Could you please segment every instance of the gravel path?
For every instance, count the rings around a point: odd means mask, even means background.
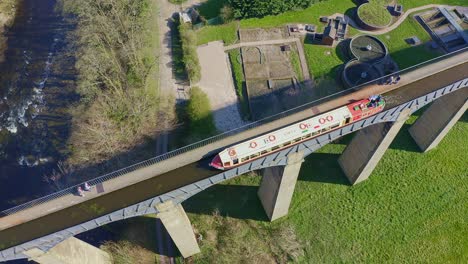
[[[230,68],[229,58],[228,57],[224,50],[224,44],[220,41],[216,41],[198,47],[197,51],[201,67],[201,81],[195,86],[198,86],[207,94],[211,104],[216,127],[221,132],[228,131],[241,126],[245,124],[241,117],[239,112],[238,101]]]

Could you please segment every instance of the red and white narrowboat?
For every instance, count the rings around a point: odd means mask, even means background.
[[[317,116],[302,121],[280,129],[243,142],[228,148],[216,155],[209,165],[217,169],[224,170],[230,169],[251,161],[311,139],[328,132],[350,124],[373,115],[383,110],[385,105],[384,99],[380,96],[371,96],[370,98],[358,101]]]

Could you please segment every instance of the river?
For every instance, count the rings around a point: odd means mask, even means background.
[[[67,111],[72,104],[78,100],[75,90],[74,79],[74,59],[68,49],[66,33],[73,29],[73,24],[64,19],[59,12],[55,12],[56,0],[21,0],[13,26],[7,31],[8,47],[5,53],[5,62],[0,65],[0,210],[8,208],[43,195],[54,190],[53,186],[44,180],[46,176],[50,176],[57,167],[58,162],[66,157],[67,150],[66,142],[70,132],[71,118]]]

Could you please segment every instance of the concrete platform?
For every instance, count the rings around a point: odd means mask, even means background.
[[[303,153],[293,153],[288,156],[288,165],[275,167],[270,167],[263,170],[263,175],[261,184],[258,193],[260,199],[266,213],[271,221],[275,220],[286,215],[287,215],[292,198],[299,173],[303,159]]]
[[[171,202],[173,201],[169,201],[155,206],[161,212],[156,215],[161,221],[169,234],[176,245],[179,251],[184,258],[200,253],[200,250],[193,231],[190,221],[183,208],[181,204],[175,205]]]
[[[458,121],[468,108],[468,88],[464,88],[460,90],[442,97],[436,101],[432,103],[429,107],[417,120],[409,129],[410,134],[422,151],[425,152],[430,150],[436,147],[450,130],[457,121]]]
[[[367,127],[357,132],[350,144],[346,148],[338,160],[340,166],[352,185],[354,185],[367,179],[375,168],[387,149],[402,127],[409,116],[409,112],[402,112],[398,120],[392,123],[381,123]]]
[[[29,260],[42,264],[112,264],[109,254],[93,246],[74,237],[71,237],[58,244],[47,252],[43,252],[42,250],[35,248],[24,252],[25,255],[29,256]]]

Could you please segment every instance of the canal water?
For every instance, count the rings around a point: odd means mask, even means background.
[[[25,202],[53,191],[54,187],[44,179],[56,170],[58,162],[64,159],[66,154],[66,141],[70,133],[71,119],[67,111],[70,106],[79,99],[75,91],[74,78],[74,59],[71,55],[70,46],[67,42],[67,32],[73,29],[73,25],[62,17],[59,12],[55,12],[56,0],[21,0],[18,13],[10,30],[6,33],[8,38],[8,47],[5,53],[5,61],[0,64],[0,210]]]

